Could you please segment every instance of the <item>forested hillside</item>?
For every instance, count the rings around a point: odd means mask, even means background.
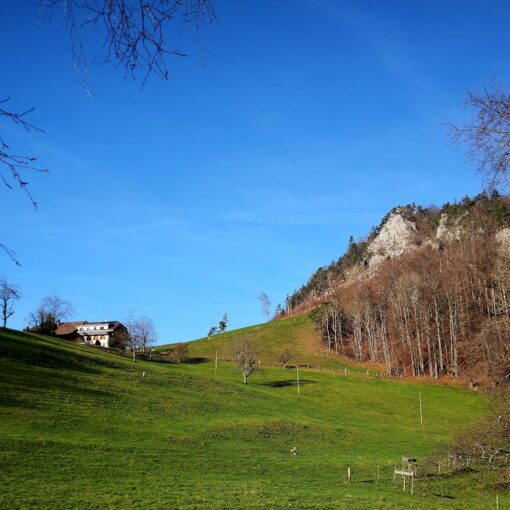
[[[510,352],[506,340],[510,332],[509,306],[510,292],[510,199],[495,193],[481,195],[439,208],[423,208],[413,205],[393,209],[363,242],[356,243],[351,239],[347,252],[337,262],[318,270],[304,286],[287,299],[286,315],[309,310],[327,348],[358,360],[384,363],[388,374],[437,377],[445,374],[470,376],[474,385],[481,379],[487,379],[494,386],[509,376]]]

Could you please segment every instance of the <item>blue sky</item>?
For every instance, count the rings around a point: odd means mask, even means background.
[[[448,146],[442,122],[465,116],[460,105],[465,89],[479,89],[494,78],[509,84],[510,6],[507,2],[449,1],[405,2],[303,0],[214,2],[220,22],[198,33],[208,53],[200,52],[185,32],[176,31],[175,47],[188,49],[191,56],[169,60],[169,82],[150,79],[144,88],[107,65],[88,70],[95,95],[89,98],[72,66],[67,37],[59,16],[47,23],[29,1],[4,3],[0,23],[0,48],[2,63],[2,97],[10,96],[13,108],[37,107],[30,120],[45,130],[45,134],[29,134],[1,120],[1,134],[20,152],[39,155],[39,164],[50,169],[50,174],[31,177],[31,189],[41,206],[36,212],[21,192],[0,188],[0,241],[15,249],[23,267],[16,267],[5,257],[0,257],[0,274],[21,285],[23,295],[11,325],[20,328],[44,295],[56,293],[74,304],[76,320],[124,319],[129,310],[154,318],[162,343],[201,337],[228,311],[232,329],[263,321],[256,295],[266,291],[275,305],[303,283],[317,267],[338,258],[345,249],[349,235],[362,236],[394,205],[409,203],[439,204],[479,192],[480,180],[460,149]]]

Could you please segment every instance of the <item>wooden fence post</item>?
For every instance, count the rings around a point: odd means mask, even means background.
[[[351,474],[351,467],[348,467],[347,470],[347,479],[349,483],[350,483],[352,479]]]

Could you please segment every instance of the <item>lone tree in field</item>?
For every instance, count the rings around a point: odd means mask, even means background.
[[[131,351],[134,362],[136,360],[137,351],[145,353],[146,349],[156,341],[157,339],[156,329],[152,319],[144,316],[136,318],[131,315],[130,316],[127,321],[128,336],[127,341],[127,347]]]
[[[262,313],[266,316],[267,322],[270,319],[271,303],[269,296],[264,292],[263,292],[259,294],[258,299],[261,305],[261,307]]]
[[[7,320],[14,315],[14,302],[20,299],[21,295],[19,289],[16,285],[9,283],[5,277],[0,277],[0,296],[1,316],[3,328],[6,328],[7,324]]]
[[[128,332],[125,339],[125,343],[126,347],[131,353],[132,358],[135,363],[137,360],[137,353],[141,350],[140,340],[134,331],[129,322],[126,324]]]
[[[288,349],[284,349],[284,350],[280,355],[278,359],[278,361],[282,363],[285,369],[286,367],[287,369],[288,363],[291,360],[295,358],[294,354]]]
[[[152,319],[145,316],[142,316],[135,321],[135,329],[136,333],[139,338],[140,347],[143,353],[145,353],[146,349],[157,341],[157,336],[156,329],[154,323]]]
[[[248,379],[251,374],[256,371],[257,367],[256,352],[256,347],[254,342],[247,338],[242,338],[231,344],[231,356],[238,366],[243,376],[243,383],[248,385]]]
[[[31,314],[28,322],[30,326],[38,332],[51,335],[57,327],[58,323],[67,318],[74,313],[73,307],[69,301],[64,300],[58,296],[54,295],[43,297],[40,305],[36,311]]]
[[[468,157],[477,163],[478,168],[484,179],[486,190],[491,191],[508,183],[508,173],[510,162],[510,94],[504,92],[497,82],[488,87],[480,94],[470,91],[466,94],[465,105],[472,113],[472,119],[464,125],[449,124],[450,137],[456,142],[463,142],[468,144]]]

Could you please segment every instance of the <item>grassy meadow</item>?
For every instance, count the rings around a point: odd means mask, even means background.
[[[35,335],[0,330],[0,508],[96,509],[285,509],[471,509],[494,508],[495,493],[482,491],[476,474],[444,475],[416,480],[414,496],[391,484],[393,467],[405,455],[417,456],[420,463],[456,430],[481,417],[487,404],[483,396],[448,386],[400,382],[369,375],[359,368],[344,373],[340,363],[317,354],[313,331],[306,318],[293,318],[191,343],[190,352],[199,359],[219,350],[225,359],[228,340],[239,334],[254,335],[264,362],[245,387],[235,366],[221,360],[216,374],[213,362],[174,364],[130,360],[108,352]],[[293,343],[299,362],[321,362],[322,370],[302,370],[299,396],[294,371],[271,366],[286,343]],[[424,425],[419,420],[419,391],[423,397]],[[510,498],[500,493],[500,508],[510,508]],[[352,467],[353,483],[346,483],[346,467]],[[293,457],[288,452],[295,445],[300,455]]]
[[[248,338],[255,342],[257,349],[257,357],[263,366],[281,366],[278,359],[284,348],[289,350],[296,356],[289,364],[311,365],[316,368],[321,368],[325,370],[349,368],[350,372],[359,373],[366,372],[366,368],[356,367],[352,363],[346,364],[337,356],[326,349],[320,344],[315,327],[307,315],[302,315],[225,332],[208,338],[206,337],[188,343],[190,357],[197,358],[203,357],[213,359],[217,352],[219,360],[230,360],[230,343],[238,338]],[[161,345],[155,349],[160,352],[168,349],[169,345]]]

